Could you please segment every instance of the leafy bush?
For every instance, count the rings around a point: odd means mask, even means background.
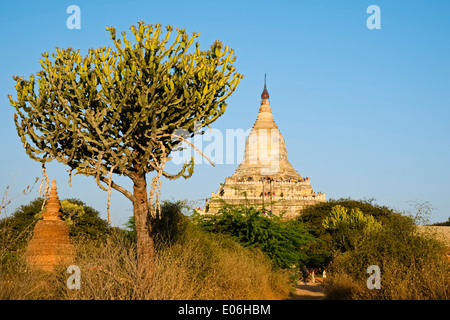
[[[273,264],[279,267],[284,268],[303,263],[309,258],[303,252],[302,247],[315,240],[307,231],[303,224],[296,220],[284,220],[280,217],[270,214],[264,214],[260,211],[252,207],[226,205],[218,214],[210,215],[202,215],[196,214],[193,219],[205,230],[213,233],[228,234],[236,241],[246,247],[258,248],[269,257]]]
[[[331,200],[316,205],[305,208],[297,219],[305,224],[311,234],[316,237],[317,241],[305,247],[305,252],[310,258],[309,265],[320,267],[327,265],[332,259],[334,252],[345,250],[346,246],[350,246],[350,243],[357,243],[357,237],[362,236],[361,230],[349,228],[345,230],[341,229],[326,228],[323,223],[325,219],[331,219],[333,208],[340,206],[342,210],[353,211],[355,215],[361,215],[365,217],[364,219],[371,219],[372,216],[375,221],[383,225],[390,222],[394,217],[399,217],[407,219],[400,214],[385,206],[381,206],[374,204],[374,199],[366,200],[354,200],[346,199]],[[353,235],[356,238],[346,237],[342,238],[346,232]],[[414,225],[412,222],[411,226],[413,229]],[[345,243],[347,241],[351,242]]]
[[[184,232],[188,218],[183,214],[183,210],[188,208],[187,202],[182,200],[174,201],[166,201],[168,200],[162,202],[161,209],[161,213],[157,212],[157,217],[151,221],[152,227],[152,232],[157,248],[162,246],[169,245],[177,241],[178,239]],[[128,238],[133,241],[136,241],[136,233],[134,216],[131,216],[125,225]]]
[[[337,299],[448,299],[450,295],[450,269],[445,257],[445,245],[428,235],[418,233],[416,223],[419,212],[414,215],[405,216],[391,209],[373,204],[372,201],[358,201],[347,199],[340,199],[308,208],[299,219],[305,222],[322,241],[332,262],[328,267],[329,275],[325,283],[328,298]],[[366,282],[369,276],[366,271],[370,265],[377,265],[381,270],[381,289],[368,290]]]
[[[322,224],[325,229],[330,231],[335,243],[336,248],[341,251],[345,251],[350,250],[356,247],[358,243],[367,233],[381,228],[382,226],[381,222],[376,221],[374,217],[370,215],[366,215],[358,208],[352,208],[350,211],[346,208],[340,205],[336,205],[332,209],[329,216],[322,221]]]
[[[384,223],[383,227],[366,232],[355,247],[347,251],[336,254],[329,270],[331,275],[327,288],[329,296],[336,299],[411,299],[415,300],[422,299],[450,299],[450,267],[445,257],[445,248],[444,244],[429,236],[417,232],[412,226],[411,220],[396,216],[391,219],[389,223]],[[368,276],[366,270],[369,265],[378,265],[381,270],[381,290],[368,290],[366,283]],[[341,289],[346,286],[346,290]]]

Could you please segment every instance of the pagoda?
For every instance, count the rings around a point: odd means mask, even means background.
[[[27,248],[26,254],[26,258],[31,268],[49,271],[53,271],[59,264],[67,267],[73,263],[75,259],[75,249],[69,235],[69,228],[67,222],[62,219],[62,213],[56,186],[56,181],[52,180],[50,194],[44,211],[42,215],[43,219],[38,221],[34,229],[34,235]]]
[[[206,206],[202,213],[212,214],[218,212],[225,204],[253,206],[258,209],[262,209],[264,213],[270,212],[276,215],[282,215],[287,218],[295,217],[307,206],[327,201],[324,193],[318,193],[313,190],[309,177],[302,176],[294,169],[288,160],[285,142],[274,120],[269,102],[269,95],[265,81],[258,115],[246,141],[243,160],[232,176],[225,178],[225,182],[221,185],[216,193],[211,193],[211,198],[207,200]]]

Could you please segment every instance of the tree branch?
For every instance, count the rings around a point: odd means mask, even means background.
[[[159,135],[159,137],[168,137],[177,138],[180,140],[185,142],[201,155],[203,157],[211,163],[211,165],[215,167],[215,164],[206,156],[196,147],[190,142],[183,137],[179,135],[173,134],[167,134]]]
[[[135,202],[135,198],[133,194],[124,188],[119,185],[118,185],[112,181],[111,182],[111,187],[115,189],[121,193],[134,203]],[[110,180],[108,178],[101,176],[100,179],[103,182],[107,184],[109,184]]]

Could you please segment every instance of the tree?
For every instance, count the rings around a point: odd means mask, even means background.
[[[188,178],[193,174],[194,161],[186,162],[177,174],[169,174],[164,169],[171,153],[180,149],[181,142],[185,141],[192,146],[186,139],[202,133],[201,129],[215,121],[226,109],[226,100],[234,91],[243,76],[235,71],[233,50],[216,40],[208,50],[201,51],[197,42],[194,50],[188,51],[200,33],[189,36],[184,29],[176,29],[177,34],[173,42],[169,44],[173,28],[169,25],[163,38],[161,24],[145,25],[142,21],[130,28],[136,41],[133,45],[122,31],[122,40],[116,37],[116,28],[106,27],[115,46],[90,49],[85,57],[80,56],[80,50],[56,48],[51,60],[47,52],[42,54],[41,65],[43,69],[28,79],[15,76],[17,96],[15,100],[9,95],[11,105],[16,109],[14,119],[18,132],[27,154],[33,159],[42,163],[45,171],[45,163],[55,160],[69,166],[69,183],[72,172],[94,177],[99,187],[109,193],[112,187],[132,201],[137,235],[139,273],[143,279],[151,279],[154,266],[154,248],[151,225],[158,212],[161,181],[161,176],[171,179]],[[112,180],[112,173],[130,178],[133,183],[133,190],[129,191]],[[148,193],[145,174],[154,172]],[[176,130],[181,130],[189,135],[178,135]]]

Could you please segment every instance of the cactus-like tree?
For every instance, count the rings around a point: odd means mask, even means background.
[[[142,22],[130,27],[134,37],[131,42],[122,31],[122,38],[116,37],[116,28],[106,27],[115,46],[90,49],[84,58],[78,50],[56,48],[50,59],[48,53],[42,54],[41,64],[42,70],[28,79],[14,75],[17,98],[9,97],[11,105],[17,110],[14,116],[16,128],[27,154],[33,159],[41,163],[45,171],[45,163],[56,160],[70,167],[69,172],[94,177],[99,187],[106,191],[114,188],[132,201],[137,234],[139,275],[150,280],[154,267],[154,252],[151,223],[158,213],[161,176],[171,179],[182,177],[189,178],[193,172],[193,158],[176,174],[168,174],[164,169],[172,151],[180,150],[181,142],[198,133],[224,113],[227,99],[236,88],[242,75],[237,73],[233,64],[236,58],[232,49],[216,40],[207,50],[200,50],[198,42],[193,45],[199,33],[188,35],[184,29],[178,29],[175,39],[170,38],[174,28],[168,25],[165,29],[159,24],[147,25]],[[133,182],[133,190],[127,190],[113,181],[112,174],[128,176]],[[147,191],[146,173],[155,173]],[[176,134],[177,129],[187,132],[189,136]]]

